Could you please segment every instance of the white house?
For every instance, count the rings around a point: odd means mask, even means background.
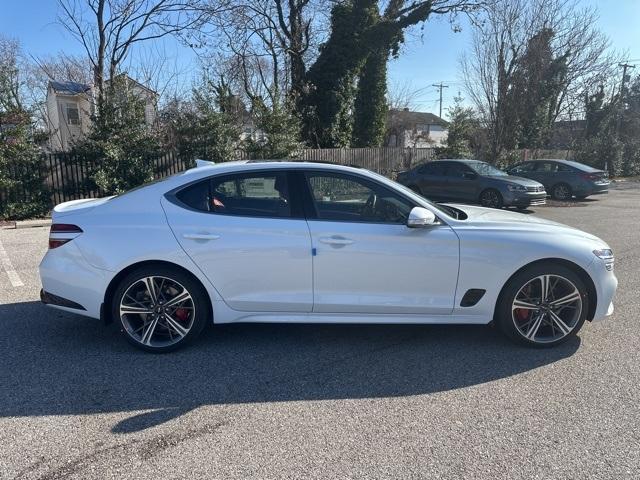
[[[50,148],[55,151],[64,151],[69,149],[74,142],[84,137],[88,133],[91,123],[91,115],[93,110],[92,93],[91,86],[82,83],[50,81],[48,86],[46,103]]]
[[[95,106],[93,89],[90,85],[74,82],[49,81],[46,104],[47,112],[47,120],[49,135],[49,148],[54,151],[67,151],[72,147],[73,143],[85,137],[89,133]],[[126,87],[136,96],[145,102],[145,124],[152,127],[157,121],[157,102],[158,96],[156,92],[123,74]]]
[[[441,118],[431,113],[425,112],[414,112],[406,108],[401,110],[397,109],[390,109],[388,113],[387,124],[386,146],[392,147],[415,148],[423,148],[443,146],[446,141],[448,133],[448,123]]]

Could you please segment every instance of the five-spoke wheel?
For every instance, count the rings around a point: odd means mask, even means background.
[[[547,264],[538,264],[517,274],[505,288],[498,309],[498,322],[501,328],[506,334],[522,343],[537,346],[551,346],[562,342],[579,330],[585,320],[588,305],[586,288],[578,275],[573,271],[562,266]]]
[[[206,321],[208,312],[201,286],[191,277],[177,270],[159,267],[152,267],[138,270],[127,276],[121,283],[114,297],[113,307],[115,316],[119,319],[124,333],[128,340],[136,346],[151,351],[170,351],[182,345],[200,333]]]

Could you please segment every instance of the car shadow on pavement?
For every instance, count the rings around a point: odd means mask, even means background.
[[[129,345],[113,325],[106,328],[98,321],[48,309],[37,302],[0,305],[2,368],[0,372],[0,417],[60,415],[150,411],[127,418],[111,428],[114,433],[130,433],[161,424],[203,405],[386,397],[430,394],[484,383],[514,375],[553,363],[570,356],[578,349],[581,340],[574,338],[557,348],[536,350],[514,345],[488,326],[329,325],[241,324],[211,327],[190,347],[165,355],[144,353]]]

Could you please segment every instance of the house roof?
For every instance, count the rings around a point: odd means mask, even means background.
[[[113,78],[122,78],[127,82],[133,83],[134,84],[154,95],[158,95],[157,92],[145,85],[139,82],[131,77],[126,73],[121,73],[117,75]],[[105,83],[108,84],[110,83],[110,80],[106,80]]]
[[[426,125],[436,125],[447,126],[448,122],[436,115],[428,112],[417,112],[406,109],[401,110],[395,109],[391,109],[389,112],[389,120],[391,125],[402,125],[409,126],[421,124]]]
[[[90,85],[85,84],[76,82],[66,81],[61,82],[59,81],[50,81],[49,86],[57,93],[65,94],[70,95],[75,95],[86,92],[91,89]]]

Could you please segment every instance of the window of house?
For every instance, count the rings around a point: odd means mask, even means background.
[[[67,123],[70,125],[79,125],[80,121],[79,110],[77,104],[73,103],[68,103],[65,105],[66,111]]]
[[[406,224],[408,216],[413,206],[409,201],[399,196],[390,190],[378,184],[352,176],[333,173],[307,173],[308,184],[311,191],[318,220],[378,223],[391,223]]]

